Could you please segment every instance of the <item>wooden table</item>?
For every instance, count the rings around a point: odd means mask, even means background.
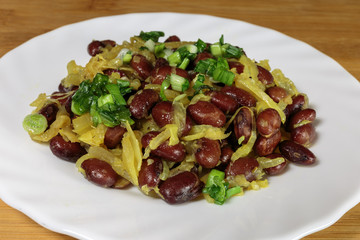
[[[56,0],[52,1],[44,0],[34,0],[30,1],[20,0],[0,0],[0,56],[33,37],[47,32],[63,25],[101,16],[138,12],[159,12],[164,11],[173,12],[206,14],[234,19],[238,19],[277,30],[298,39],[308,43],[336,60],[356,78],[360,80],[360,0],[299,0],[245,1],[223,0],[219,1],[207,0],[196,1],[192,0],[184,0],[175,2],[165,1],[138,0],[134,1],[110,0]],[[71,238],[45,229],[23,214],[0,201],[0,239],[73,239]],[[306,237],[303,239],[360,239],[360,204],[358,204],[333,225],[326,229]]]

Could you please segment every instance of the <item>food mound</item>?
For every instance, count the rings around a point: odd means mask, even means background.
[[[289,163],[309,165],[316,161],[316,157],[308,148],[315,140],[315,130],[313,125],[316,115],[315,110],[308,108],[308,97],[299,92],[293,83],[278,69],[271,70],[267,59],[258,62],[248,58],[243,49],[225,42],[222,35],[217,43],[210,44],[199,39],[193,42],[180,40],[178,36],[170,36],[163,42],[158,39],[165,36],[161,31],[142,32],[119,45],[113,40],[92,41],[87,49],[91,57],[86,66],[80,66],[71,60],[67,66],[68,74],[61,82],[57,91],[49,95],[43,93],[30,105],[36,109],[23,120],[23,126],[33,140],[39,142],[49,142],[52,153],[61,159],[75,163],[79,171],[91,182],[103,187],[126,190],[132,184],[148,196],[160,198],[170,204],[182,203],[203,197],[209,202],[221,205],[230,197],[243,195],[246,190],[257,190],[268,186],[268,177],[284,173]]]

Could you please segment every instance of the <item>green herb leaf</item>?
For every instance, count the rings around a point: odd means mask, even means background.
[[[145,41],[146,41],[150,39],[154,41],[154,42],[158,42],[158,40],[159,38],[164,36],[164,32],[160,31],[155,31],[145,32],[141,31],[139,37]]]

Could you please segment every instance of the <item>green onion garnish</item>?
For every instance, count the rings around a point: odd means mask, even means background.
[[[242,188],[238,186],[228,189],[229,183],[224,180],[225,176],[225,173],[221,171],[214,169],[212,169],[209,174],[208,177],[206,184],[203,190],[201,191],[204,193],[209,194],[210,197],[214,199],[214,203],[220,205],[224,204],[225,201],[232,196],[241,192]]]
[[[165,35],[164,32],[159,31],[155,31],[145,32],[141,31],[139,37],[145,41],[149,40],[150,39],[155,42],[159,42],[158,41],[159,38],[164,36]]]
[[[25,117],[22,124],[24,129],[28,132],[36,135],[39,134],[43,133],[47,128],[48,127],[48,123],[46,118],[44,115],[36,113],[32,114],[30,114]]]
[[[97,126],[100,122],[107,126],[112,127],[118,125],[122,122],[129,121],[130,125],[134,122],[130,117],[130,111],[126,107],[126,102],[123,96],[131,91],[130,84],[128,81],[119,79],[116,83],[111,83],[108,76],[98,73],[94,78],[92,82],[88,80],[82,82],[72,98],[71,110],[77,115],[81,115],[85,113],[90,112],[93,125]]]
[[[194,44],[197,48],[199,53],[203,52],[206,48],[207,46],[207,44],[203,41],[201,39],[197,39],[199,40]]]
[[[189,87],[189,81],[185,78],[175,74],[171,74],[170,77],[170,82],[172,89],[177,91],[182,92],[188,89]]]

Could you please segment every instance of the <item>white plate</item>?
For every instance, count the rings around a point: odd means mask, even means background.
[[[306,44],[275,31],[238,21],[201,15],[166,13],[141,13],[99,18],[62,27],[28,41],[0,58],[0,76],[1,82],[0,99],[1,105],[0,134],[1,148],[0,169],[0,197],[9,205],[20,210],[45,227],[81,239],[215,239],[297,239],[331,225],[360,201],[360,182],[358,172],[360,168],[359,149],[360,88],[358,81],[333,60]],[[270,59],[270,65],[274,68],[279,68],[298,85],[299,90],[308,94],[312,107],[316,109],[318,118],[316,125],[318,136],[316,143],[311,149],[318,156],[318,165],[309,167],[291,166],[284,175],[269,178],[270,186],[260,191],[246,192],[245,196],[234,198],[222,206],[208,204],[205,200],[174,206],[157,199],[146,197],[135,188],[124,191],[99,188],[84,179],[72,164],[58,159],[52,155],[47,145],[32,142],[21,126],[23,117],[32,110],[28,105],[41,92],[50,93],[56,89],[60,81],[66,74],[66,63],[74,58],[78,64],[84,65],[89,59],[86,50],[87,44],[94,39],[112,39],[120,42],[142,31],[161,30],[168,36],[176,34],[183,40],[195,40],[199,38],[208,42],[216,42],[223,33],[227,42],[243,47],[249,57],[257,60]]]

